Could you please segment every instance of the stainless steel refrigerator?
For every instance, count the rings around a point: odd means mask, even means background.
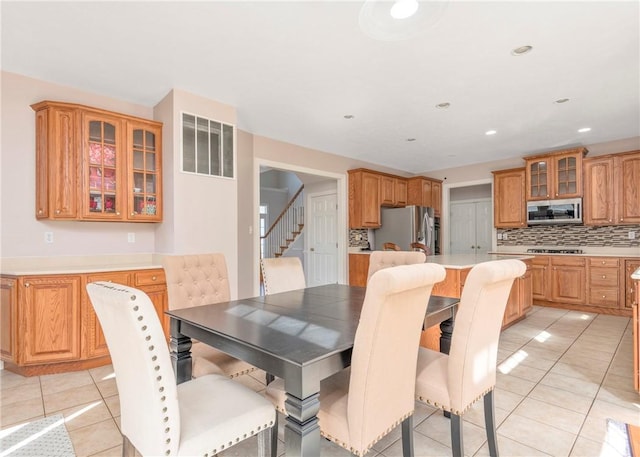
[[[433,208],[417,206],[409,206],[402,208],[381,208],[381,227],[374,231],[375,247],[376,250],[382,250],[384,242],[392,242],[400,246],[401,250],[410,250],[410,244],[414,242],[419,242],[430,248],[432,253],[436,253],[436,221]]]

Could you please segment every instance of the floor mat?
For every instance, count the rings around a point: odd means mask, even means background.
[[[45,418],[11,427],[0,431],[0,457],[44,456],[75,457],[74,449],[65,426],[64,418],[60,413]]]
[[[607,444],[615,449],[621,456],[628,457],[640,457],[640,427],[609,419],[607,419]]]

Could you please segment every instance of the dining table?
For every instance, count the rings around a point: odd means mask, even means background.
[[[317,418],[321,381],[349,366],[359,319],[367,288],[338,284],[330,284],[280,293],[167,311],[170,318],[170,346],[172,362],[178,384],[190,380],[192,367],[190,348],[194,339],[247,362],[269,374],[283,379],[287,396],[286,405],[285,443],[287,456],[320,456],[320,431]],[[455,313],[459,299],[431,295],[425,316],[424,329],[440,323],[442,331],[441,346],[448,347],[446,339],[450,340]]]

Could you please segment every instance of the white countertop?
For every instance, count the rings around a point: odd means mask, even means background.
[[[561,246],[498,246],[496,250],[490,253],[503,254],[516,254],[539,255],[559,255],[582,256],[597,257],[601,256],[608,257],[628,257],[632,258],[636,257],[640,257],[640,247],[630,247],[626,248],[618,247],[603,247],[581,246],[571,246],[567,247]],[[581,249],[583,254],[566,254],[544,253],[528,253],[527,250],[531,248],[548,249]]]
[[[426,262],[435,263],[442,265],[446,268],[455,269],[461,269],[470,268],[479,263],[496,260],[511,259],[518,259],[523,260],[533,258],[533,255],[516,255],[512,254],[508,255],[488,254],[446,254],[444,255],[435,255],[426,257]]]
[[[74,274],[131,270],[163,268],[157,255],[149,254],[128,254],[126,255],[92,256],[72,256],[4,258],[0,259],[0,274],[13,276],[58,274]]]

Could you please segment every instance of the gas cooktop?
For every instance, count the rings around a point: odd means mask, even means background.
[[[537,248],[533,248],[526,251],[529,253],[542,253],[565,254],[581,254],[584,252],[580,249],[549,249]]]

